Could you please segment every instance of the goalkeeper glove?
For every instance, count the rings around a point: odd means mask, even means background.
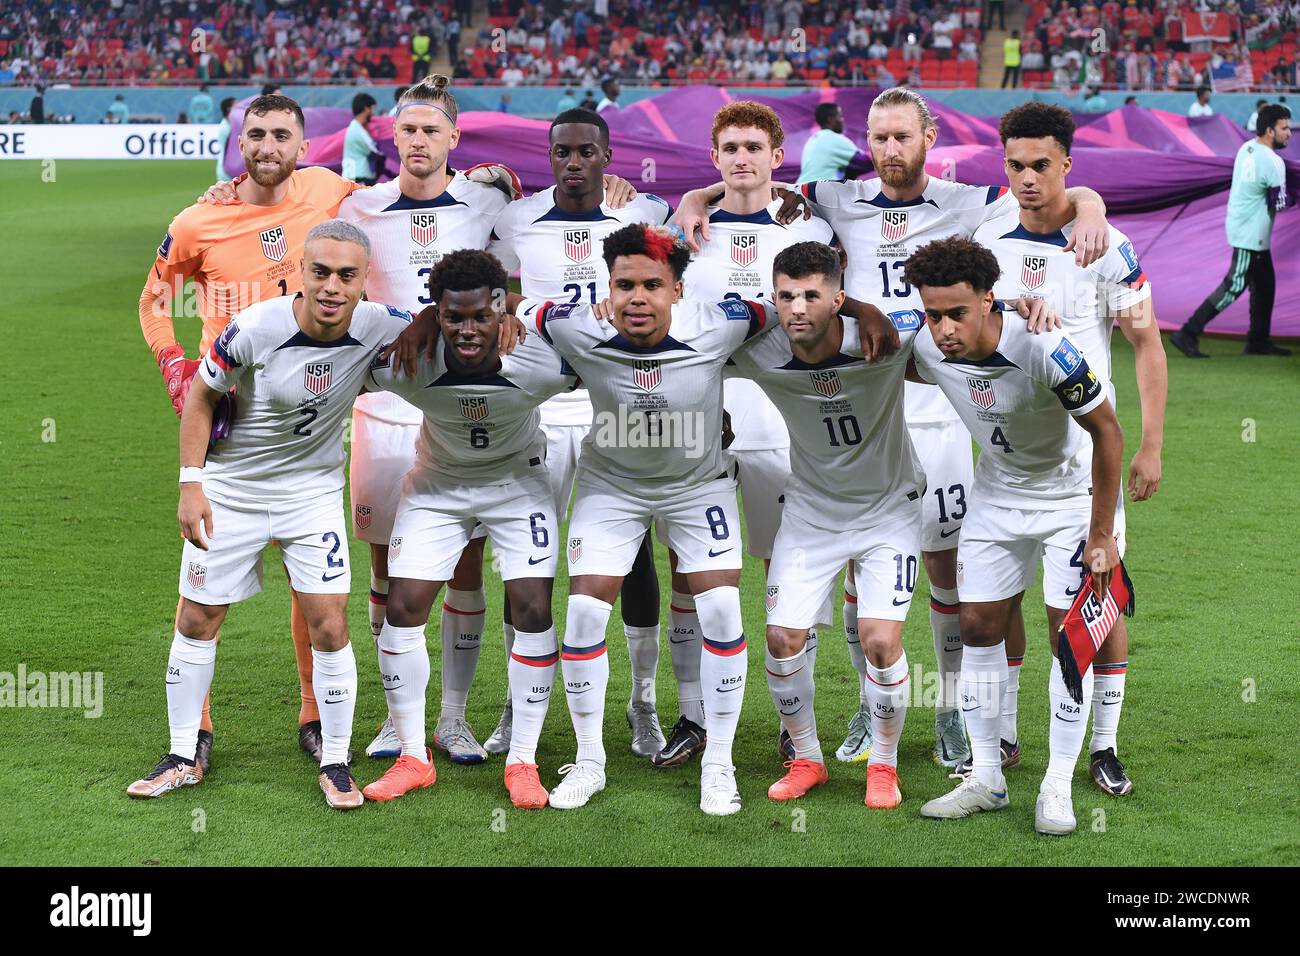
[[[178,344],[165,349],[159,356],[159,366],[173,407],[179,418],[183,409],[186,396],[191,382],[198,369],[199,361],[185,359],[183,347]]]
[[[523,194],[521,182],[513,170],[503,164],[483,163],[470,168],[465,173],[466,178],[471,181],[490,185],[501,190],[511,201],[520,198]]]

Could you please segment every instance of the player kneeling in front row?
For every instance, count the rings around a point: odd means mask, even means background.
[[[511,605],[516,637],[507,667],[514,722],[505,770],[505,783],[516,808],[541,808],[547,805],[547,792],[540,782],[535,755],[559,655],[550,610],[558,528],[545,461],[545,437],[540,428],[539,403],[576,385],[576,377],[546,340],[530,335],[511,355],[500,355],[498,341],[509,282],[497,258],[479,250],[461,250],[445,255],[430,272],[429,287],[439,326],[432,356],[422,356],[412,378],[384,365],[372,371],[370,386],[395,392],[423,413],[414,467],[405,479],[388,553],[390,584],[385,620],[379,636],[379,661],[391,718],[401,743],[401,756],[382,778],[364,789],[365,797],[384,802],[435,782],[432,752],[425,747],[425,699],[430,670],[424,630],[434,601],[453,571],[478,522],[487,528]],[[457,640],[456,633],[442,633],[443,643]]]
[[[1005,639],[1016,597],[1033,583],[1041,559],[1049,630],[1054,657],[1058,630],[1073,600],[1080,575],[1072,560],[1082,544],[1098,596],[1104,595],[1118,558],[1113,519],[1121,480],[1122,434],[1109,398],[1109,383],[1093,369],[1069,337],[1059,330],[1036,335],[995,309],[992,290],[1001,270],[993,253],[969,239],[949,238],[924,245],[906,263],[903,278],[921,292],[930,334],[918,336],[914,348],[915,379],[939,385],[982,448],[958,550],[958,592],[964,649],[961,674],[962,707],[972,750],[973,772],[954,791],[925,803],[920,812],[930,818],[955,818],[1008,806],[1009,798],[1000,765],[1000,706],[1007,677]],[[1083,705],[1073,703],[1055,661],[1050,676],[1050,760],[1035,809],[1035,830],[1060,836],[1076,829],[1070,785],[1088,721],[1093,681],[1091,669],[1083,678]]]
[[[347,222],[331,219],[310,230],[304,248],[302,294],[269,300],[246,309],[231,321],[203,361],[189,391],[180,426],[180,527],[185,537],[180,578],[182,602],[166,674],[171,747],[153,771],[127,788],[131,797],[148,798],[203,781],[203,772],[194,759],[202,705],[212,680],[217,647],[215,637],[229,607],[261,591],[263,549],[277,540],[308,625],[313,661],[312,687],[321,706],[322,756],[319,782],[329,806],[348,810],[364,803],[347,763],[358,675],[345,621],[350,578],[343,497],[344,427],[379,345],[394,338],[411,320],[406,312],[361,299],[369,267],[370,246],[364,234]],[[238,384],[232,434],[205,456],[217,401]]]
[[[839,571],[852,562],[858,583],[857,628],[867,660],[867,693],[872,744],[866,776],[866,805],[876,810],[897,807],[902,799],[897,776],[897,751],[907,708],[908,664],[902,645],[903,625],[916,583],[924,477],[909,441],[903,407],[903,385],[913,341],[923,323],[916,309],[892,314],[902,344],[897,353],[869,364],[864,360],[856,323],[842,319],[841,267],[837,252],[819,242],[801,242],[782,250],[773,261],[775,300],[781,327],[742,347],[733,356],[737,374],[757,381],[785,420],[791,439],[791,472],[767,581],[767,669],[769,690],[795,751],[786,775],[769,789],[769,797],[779,800],[797,799],[828,778],[813,715],[814,683],[807,645],[810,627],[829,623]]]

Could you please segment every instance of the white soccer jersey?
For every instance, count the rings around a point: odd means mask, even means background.
[[[1034,335],[1018,317],[1004,315],[999,343],[994,353],[981,361],[944,357],[928,329],[915,340],[913,354],[919,375],[942,389],[981,448],[975,472],[975,497],[999,507],[1039,510],[1077,506],[1091,494],[1091,442],[1088,433],[1070,419],[1088,413],[1108,400],[1109,382],[1092,369],[1073,341],[1060,330]]]
[[[914,514],[926,482],[908,436],[904,415],[902,386],[917,330],[926,335],[921,314],[909,310],[893,317],[902,342],[898,353],[870,365],[864,361],[855,320],[842,317],[843,339],[838,354],[823,363],[807,364],[794,356],[785,330],[777,323],[770,332],[733,353],[734,373],[750,377],[763,388],[783,417],[791,435],[791,476],[785,491],[785,509],[817,527],[836,531],[869,523],[867,516],[908,507]]]
[[[1012,299],[1027,295],[1042,297],[1060,317],[1063,329],[1082,351],[1093,370],[1106,379],[1111,380],[1110,340],[1116,314],[1150,297],[1151,289],[1129,238],[1112,226],[1109,231],[1109,247],[1106,255],[1086,268],[1077,267],[1073,252],[1064,252],[1074,227],[1073,221],[1055,233],[1043,234],[1030,232],[1021,224],[1018,207],[986,222],[975,231],[974,239],[996,254],[1002,273],[993,290],[1000,299]]]
[[[634,223],[665,224],[672,215],[672,207],[656,196],[641,193],[621,209],[613,209],[604,204],[588,213],[571,213],[560,210],[555,203],[555,187],[550,187],[510,204],[496,222],[489,248],[509,269],[519,269],[522,294],[527,298],[560,303],[595,304],[609,296],[609,273],[603,257],[603,240],[614,231]],[[549,425],[589,426],[592,418],[592,404],[583,389],[556,396],[543,410],[544,421]]]
[[[501,191],[489,185],[471,182],[458,170],[444,192],[432,200],[411,199],[401,193],[398,179],[354,192],[341,203],[338,216],[359,226],[371,242],[371,265],[365,293],[371,301],[392,304],[415,313],[431,303],[428,288],[428,273],[444,254],[463,249],[487,249],[493,223],[509,201]],[[355,406],[360,413],[395,424],[419,424],[421,413],[392,393],[372,393],[359,396]]]
[[[343,429],[379,346],[394,339],[411,320],[410,314],[391,306],[366,301],[358,302],[347,333],[332,342],[313,339],[301,330],[293,313],[293,303],[302,293],[261,302],[235,315],[200,365],[199,373],[210,388],[224,393],[237,385],[231,435],[208,454],[204,478],[205,489],[221,496],[259,500],[290,500],[341,491],[343,483]]]
[[[444,342],[439,338],[435,360],[423,358],[413,379],[397,373],[385,363],[370,372],[369,386],[397,393],[421,412],[422,422],[416,446],[416,467],[460,484],[501,482],[535,472],[537,464],[545,457],[546,439],[540,428],[539,403],[555,394],[575,386],[577,378],[553,348],[538,336],[530,335],[509,355],[502,356],[500,370],[480,377],[466,377],[447,369]]]
[[[892,201],[882,193],[880,180],[810,182],[799,187],[816,213],[828,222],[849,255],[844,279],[846,292],[850,297],[873,304],[886,313],[904,309],[924,310],[918,292],[902,279],[903,264],[918,248],[931,241],[955,235],[970,236],[986,219],[1018,206],[1006,187],[973,186],[930,176],[922,195],[910,201]],[[906,417],[910,424],[952,421],[957,415],[939,391],[908,382],[905,392]]]
[[[754,214],[732,214],[713,206],[709,208],[710,238],[692,258],[684,276],[684,299],[714,302],[727,298],[770,298],[773,293],[773,260],[782,250],[798,242],[811,241],[830,243],[834,237],[829,225],[819,218],[797,219],[785,227],[777,223],[773,216],[782,202],[778,200]],[[729,377],[724,386],[725,405],[735,437],[729,451],[787,448],[790,442],[784,422],[763,391],[747,379]]]
[[[732,352],[775,320],[771,304],[733,299],[717,303],[681,302],[674,305],[669,335],[655,347],[640,348],[623,337],[612,324],[599,321],[588,304],[556,304],[527,300],[518,311],[521,319],[554,345],[587,385],[595,411],[591,429],[583,443],[579,472],[590,471],[629,496],[662,500],[681,495],[723,475],[724,467],[721,444],[723,367]]]

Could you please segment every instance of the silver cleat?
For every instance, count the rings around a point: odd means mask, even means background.
[[[627,719],[632,732],[631,750],[635,755],[648,759],[661,751],[666,744],[654,706],[652,703],[638,701],[631,704],[626,713]]]
[[[849,731],[844,741],[835,753],[837,760],[844,762],[860,762],[869,759],[872,740],[871,734],[870,713],[866,707],[861,706],[849,720]]]
[[[438,722],[432,742],[437,749],[447,754],[453,763],[462,764],[475,764],[485,762],[487,758],[487,753],[474,736],[472,729],[463,718],[443,718]]]
[[[511,742],[513,717],[512,702],[507,698],[501,717],[495,729],[483,745],[484,750],[490,754],[504,754],[509,751]]]
[[[951,769],[955,768],[971,756],[965,733],[962,718],[959,710],[954,710],[944,715],[936,715],[936,741],[933,756],[934,762],[940,766]]]

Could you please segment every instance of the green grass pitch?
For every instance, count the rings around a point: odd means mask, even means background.
[[[1024,602],[1031,634],[1019,709],[1025,765],[1009,773],[1010,810],[953,824],[921,820],[918,807],[951,784],[930,761],[932,713],[913,706],[901,746],[902,808],[871,813],[862,805],[864,765],[830,764],[831,782],[794,806],[768,802],[765,789],[782,771],[775,749],[777,723],[763,678],[761,564],[750,560],[742,583],[750,647],[749,687],[735,752],[744,812],[719,820],[698,812],[698,768],[659,771],[629,754],[623,710],[629,691],[626,654],[617,623],[610,627],[611,681],[606,718],[609,788],[582,811],[512,810],[501,782],[501,759],[467,769],[440,760],[438,785],[399,801],[342,815],[325,809],[312,765],[296,747],[297,684],[289,635],[287,587],[276,561],[268,557],[265,593],[234,609],[223,632],[214,687],[216,746],[213,773],[203,785],[149,803],[128,800],[123,788],[153,765],[167,740],[163,671],[177,596],[176,421],[138,328],[136,299],[167,223],[211,181],[209,162],[59,162],[49,183],[39,162],[0,163],[6,304],[0,328],[0,451],[6,491],[0,509],[0,671],[103,671],[105,710],[97,720],[68,709],[0,708],[0,864],[316,864],[951,865],[1295,864],[1300,861],[1297,789],[1297,509],[1293,468],[1300,446],[1298,361],[1242,358],[1237,342],[1208,341],[1214,361],[1194,363],[1173,355],[1162,489],[1153,501],[1129,506],[1129,556],[1138,602],[1120,750],[1137,787],[1124,801],[1102,796],[1079,768],[1074,791],[1080,830],[1067,840],[1038,837],[1031,831],[1034,797],[1046,763],[1047,638],[1038,590]],[[856,682],[839,629],[824,635],[818,668],[820,732],[827,754],[837,746],[856,699]],[[383,702],[366,625],[367,551],[354,544],[351,619],[362,680],[353,749],[363,748],[382,716]],[[468,717],[482,736],[494,725],[505,684],[498,585],[489,584],[489,626]],[[538,758],[548,787],[574,750],[563,694],[554,696]],[[1116,378],[1131,452],[1140,427],[1131,348],[1116,335]],[[905,635],[911,663],[932,666],[924,580]],[[666,725],[675,717],[675,692],[666,648],[660,658],[659,705]],[[362,785],[376,778],[387,764],[359,758],[355,768]],[[181,323],[182,342],[197,347],[198,322]],[[556,624],[562,626],[566,585],[557,581]]]

